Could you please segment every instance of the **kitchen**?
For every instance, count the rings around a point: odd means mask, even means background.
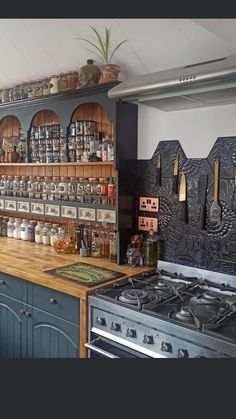
[[[228,20],[224,27],[222,20],[182,19],[154,19],[142,21],[146,42],[152,37],[166,42],[155,57],[140,38],[138,20],[75,19],[49,22],[39,18],[36,22],[0,19],[0,25],[7,41],[3,55],[12,48],[13,37],[26,40],[30,31],[39,41],[40,53],[49,59],[27,67],[24,57],[25,51],[18,51],[22,70],[11,68],[8,78],[3,74],[1,83],[0,126],[1,149],[0,162],[1,271],[0,276],[0,356],[6,358],[234,358],[236,354],[235,216],[236,200],[236,142],[234,121],[235,97],[236,47],[228,39],[234,29],[234,19]],[[96,41],[96,30],[104,37],[106,25],[111,25],[112,48],[121,43],[112,62],[119,64],[121,71],[117,81],[112,79],[115,69],[106,69],[102,76],[96,60],[96,51],[87,53],[87,43]],[[54,28],[50,57],[43,47],[43,42]],[[58,39],[67,52],[63,58],[57,45]],[[173,54],[172,38],[175,36],[178,53]],[[27,44],[32,56],[35,45],[33,39]],[[151,247],[156,249],[154,260],[150,257]]]

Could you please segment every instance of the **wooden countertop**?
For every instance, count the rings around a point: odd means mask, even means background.
[[[95,289],[106,286],[114,282],[122,281],[125,276],[133,275],[145,271],[153,270],[153,268],[142,266],[133,268],[126,265],[118,265],[105,259],[86,257],[81,257],[77,254],[58,254],[52,247],[20,240],[16,240],[11,238],[0,237],[0,260],[1,262],[0,271],[48,287],[85,300],[89,293],[93,293]],[[50,269],[73,263],[79,262],[79,261],[114,270],[124,273],[124,277],[105,282],[92,287],[88,287],[75,283],[71,281],[47,274],[43,271]]]

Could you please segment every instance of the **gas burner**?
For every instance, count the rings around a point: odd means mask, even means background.
[[[191,310],[188,306],[182,306],[180,309],[180,311],[176,313],[176,318],[177,318],[182,321],[192,321],[193,317]]]
[[[137,305],[145,303],[149,301],[149,298],[147,292],[144,291],[139,289],[130,289],[122,292],[118,299],[119,299],[119,301],[129,304]]]
[[[158,290],[169,289],[169,286],[165,280],[161,279],[156,283],[150,285],[152,285],[154,289]]]
[[[208,291],[208,290],[203,292],[201,298],[202,298],[209,301],[214,302],[220,302],[221,300],[221,299],[218,293],[213,291]]]

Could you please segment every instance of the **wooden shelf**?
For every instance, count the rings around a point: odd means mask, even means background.
[[[9,167],[10,166],[30,167],[46,166],[50,166],[49,165],[54,167],[57,166],[113,166],[114,161],[104,161],[100,162],[70,162],[50,163],[0,163],[0,167],[3,166]]]

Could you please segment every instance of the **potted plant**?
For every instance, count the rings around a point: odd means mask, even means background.
[[[95,28],[89,25],[92,30],[96,34],[97,42],[95,43],[85,38],[75,38],[82,40],[86,42],[93,47],[93,50],[88,49],[88,51],[98,56],[105,63],[101,67],[102,75],[100,79],[99,83],[108,83],[117,80],[120,69],[120,65],[111,64],[111,60],[116,52],[126,41],[125,39],[119,43],[112,49],[111,42],[110,28],[105,27],[105,34],[104,39]]]

